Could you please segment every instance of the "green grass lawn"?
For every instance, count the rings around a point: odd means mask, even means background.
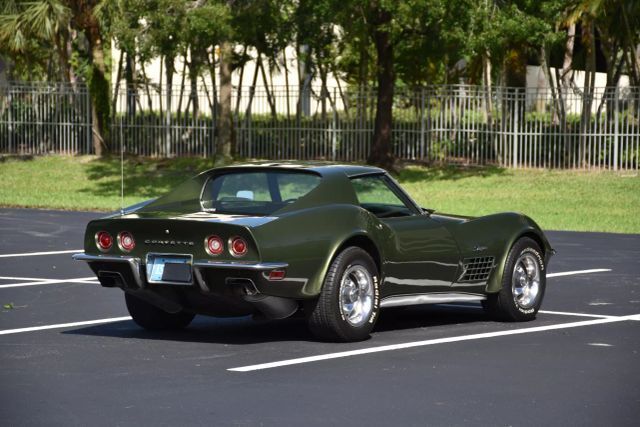
[[[399,173],[398,180],[421,205],[443,212],[471,215],[482,215],[503,211],[516,211],[525,213],[535,219],[544,229],[640,233],[640,178],[637,173],[630,173],[524,170],[493,168],[428,168],[408,166]],[[0,206],[50,208],[55,209],[112,211],[120,207],[120,164],[117,158],[103,160],[88,156],[70,157],[49,156],[28,158],[0,158]],[[131,158],[125,162],[125,204],[129,205],[167,192],[178,183],[213,165],[211,160],[198,158],[162,160]]]

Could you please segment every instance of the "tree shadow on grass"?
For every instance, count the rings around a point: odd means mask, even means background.
[[[33,161],[35,157],[34,155],[27,155],[7,154],[0,154],[0,163],[3,163],[9,161]]]
[[[431,167],[427,168],[409,167],[402,169],[396,178],[402,183],[429,182],[438,181],[457,180],[472,177],[477,177],[484,178],[494,176],[502,176],[510,173],[507,169],[495,166],[475,167],[449,166],[444,166],[440,167]]]
[[[229,318],[215,318],[198,316],[188,328],[180,331],[146,331],[131,321],[118,322],[65,331],[64,334],[125,338],[132,339],[221,344],[249,344],[292,341],[299,342],[318,342],[308,330],[303,318],[297,317],[275,321],[253,321],[251,317]],[[481,309],[432,306],[401,309],[387,309],[383,311],[373,333],[374,338],[377,333],[480,322],[489,320]]]
[[[170,191],[182,182],[213,166],[212,159],[192,158],[160,159],[153,159],[138,157],[126,157],[124,163],[124,185],[125,195],[147,199],[162,195]],[[119,194],[121,185],[121,166],[119,157],[104,157],[106,158],[92,160],[87,167],[87,179],[91,182],[88,186],[80,191],[83,193],[108,197]]]

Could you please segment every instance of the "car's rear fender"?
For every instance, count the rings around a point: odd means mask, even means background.
[[[348,204],[339,204],[298,211],[283,216],[275,221],[260,226],[252,230],[259,245],[263,261],[285,260],[288,264],[287,278],[296,278],[302,285],[297,296],[303,298],[315,297],[320,293],[325,276],[334,257],[348,240],[358,236],[373,242],[377,241],[374,221],[369,213],[354,205]],[[380,262],[380,258],[375,262]]]

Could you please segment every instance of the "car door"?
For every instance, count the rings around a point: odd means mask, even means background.
[[[414,294],[449,291],[458,269],[459,251],[454,238],[440,223],[418,207],[394,181],[383,174],[352,177],[352,183],[361,206],[374,214],[389,230],[389,238],[385,241],[383,250],[385,254],[384,281],[381,290],[382,298],[391,295]]]

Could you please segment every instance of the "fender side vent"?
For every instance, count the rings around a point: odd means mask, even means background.
[[[491,256],[487,257],[464,258],[463,262],[463,272],[458,282],[476,282],[487,281],[492,271],[495,266],[494,262],[495,258]]]

